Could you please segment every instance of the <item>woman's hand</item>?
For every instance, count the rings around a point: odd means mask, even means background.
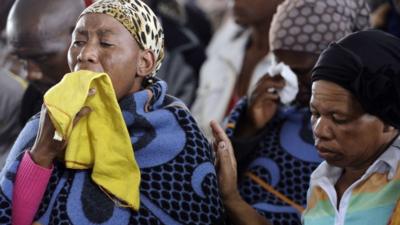
[[[210,125],[212,129],[215,140],[213,147],[216,155],[216,166],[217,170],[219,187],[222,197],[230,222],[235,225],[272,225],[268,221],[246,202],[240,196],[237,185],[237,166],[232,145],[229,139],[224,131],[216,121],[211,121]]]
[[[284,79],[280,76],[276,76],[272,77],[266,75],[257,82],[255,90],[251,94],[246,114],[246,121],[239,121],[238,130],[234,133],[236,133],[238,137],[246,137],[253,136],[269,122],[276,113],[279,105],[280,98],[277,92],[282,89],[285,85]]]
[[[214,138],[215,139],[213,148],[215,152],[216,158],[216,166],[218,174],[219,188],[221,192],[223,200],[225,204],[229,204],[231,202],[235,202],[240,196],[237,187],[237,167],[236,160],[234,154],[232,145],[229,139],[224,131],[219,124],[215,121],[211,121],[210,126],[211,126]]]
[[[54,137],[55,133],[55,129],[47,112],[47,108],[43,104],[40,114],[40,118],[38,131],[35,142],[29,153],[35,163],[43,167],[50,168],[52,165],[55,158],[63,156],[66,148],[67,144],[66,140],[57,141]],[[81,117],[88,115],[91,110],[89,107],[83,107],[78,113],[75,118],[73,122],[74,127]],[[95,94],[95,89],[90,89],[88,96],[91,96]]]

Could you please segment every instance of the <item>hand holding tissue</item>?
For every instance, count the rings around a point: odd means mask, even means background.
[[[263,76],[267,75],[273,77],[277,75],[281,75],[285,81],[285,86],[280,90],[278,90],[278,94],[280,98],[280,102],[286,105],[290,104],[295,99],[298,92],[299,91],[298,86],[298,80],[296,75],[290,68],[290,67],[282,62],[278,63],[275,62],[267,67],[262,68],[258,68],[259,70],[254,73],[260,77],[254,80],[259,80]],[[251,94],[254,90],[256,85],[251,85],[248,92],[248,96],[251,96]],[[272,92],[275,90],[269,89],[268,92]]]

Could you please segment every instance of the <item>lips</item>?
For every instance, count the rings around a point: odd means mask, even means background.
[[[317,151],[320,156],[321,157],[325,159],[329,159],[334,158],[337,154],[338,153],[328,148],[321,146],[317,145],[317,147],[316,145]]]
[[[79,65],[79,64],[75,66],[74,71],[85,70],[96,72],[101,73],[99,72],[103,72],[104,71],[100,68],[95,66]]]

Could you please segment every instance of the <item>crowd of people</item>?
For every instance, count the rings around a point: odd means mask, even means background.
[[[0,224],[24,225],[33,224],[181,224],[367,225],[400,225],[400,38],[400,0],[220,0],[216,1],[194,0],[4,0],[0,7]]]

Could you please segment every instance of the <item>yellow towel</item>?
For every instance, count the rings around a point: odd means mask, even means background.
[[[99,185],[102,189],[111,194],[128,206],[121,204],[121,206],[130,207],[138,211],[140,202],[139,195],[140,175],[140,171],[134,156],[133,149],[128,131],[122,116],[111,81],[108,75],[104,73],[97,73],[89,71],[80,71],[66,74],[62,80],[45,94],[44,98],[44,102],[48,110],[51,120],[57,131],[68,143],[65,155],[66,167],[72,169],[84,169],[93,168],[91,177],[95,183]],[[81,118],[77,124],[73,127],[73,121],[76,115],[83,106],[88,106],[93,110],[89,115]],[[90,88],[96,88],[96,95],[88,97],[88,92]]]

